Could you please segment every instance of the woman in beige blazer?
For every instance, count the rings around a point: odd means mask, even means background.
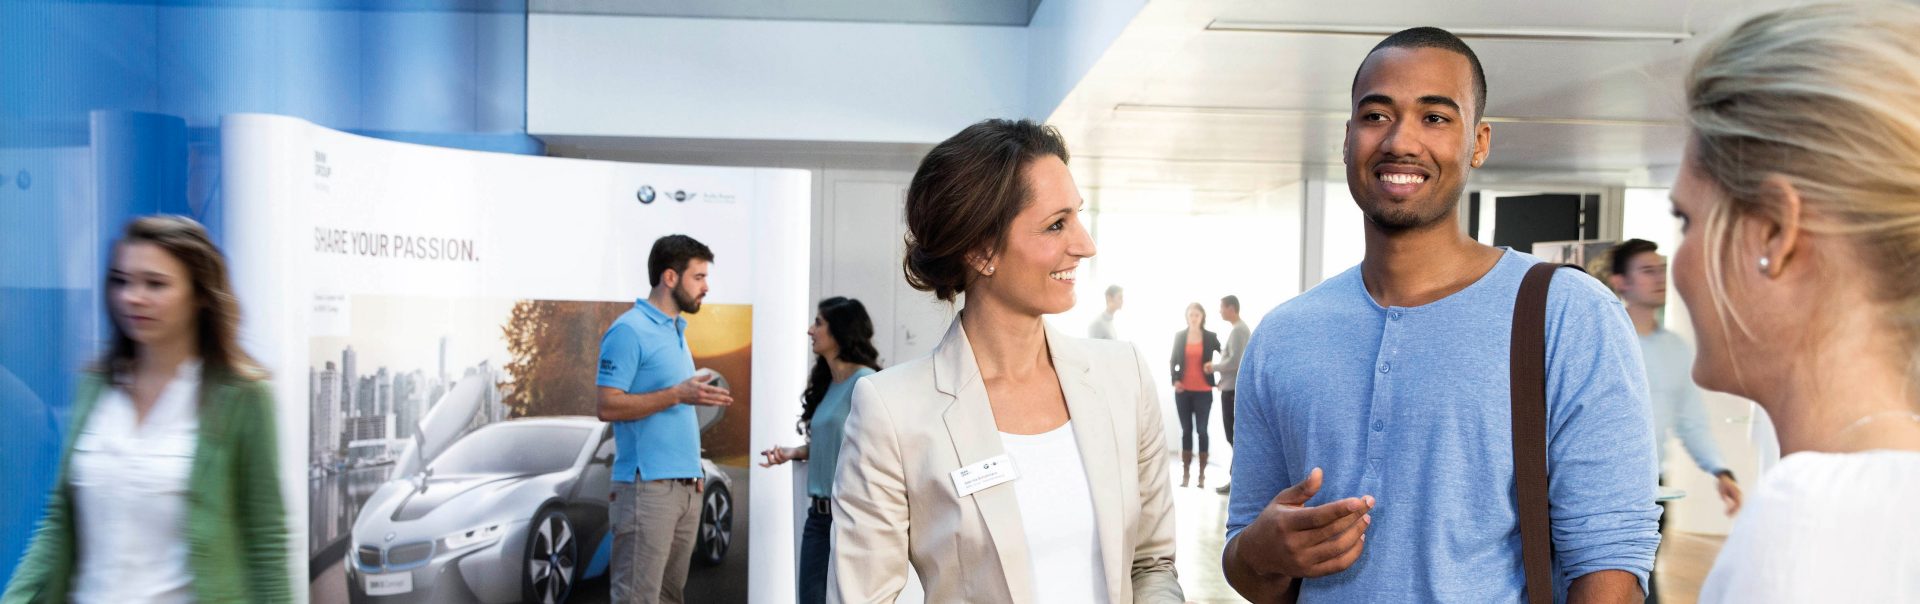
[[[904,363],[856,383],[833,495],[834,533],[829,602],[890,602],[905,586],[909,562],[919,576],[930,602],[1182,602],[1174,567],[1174,523],[1164,437],[1151,371],[1131,344],[1070,338],[1046,326],[1041,317],[1073,308],[1075,268],[1096,249],[1078,218],[1082,203],[1066,166],[1066,147],[1052,128],[1026,121],[989,120],[972,126],[934,148],[923,161],[909,188],[906,211],[910,231],[905,267],[909,283],[948,302],[966,292],[966,306],[930,357]]]

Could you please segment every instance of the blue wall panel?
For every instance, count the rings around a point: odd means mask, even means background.
[[[525,1],[238,0],[101,2],[0,0],[0,215],[0,494],[0,583],[10,576],[40,511],[53,475],[75,376],[98,352],[107,327],[98,288],[112,239],[132,216],[161,212],[194,215],[222,239],[218,120],[225,114],[248,112],[294,115],[336,129],[410,142],[510,153],[540,154],[541,144],[525,134]]]

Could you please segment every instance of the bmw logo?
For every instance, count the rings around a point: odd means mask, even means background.
[[[637,200],[643,204],[650,204],[655,201],[656,197],[655,189],[649,185],[644,185],[638,189],[636,194]]]
[[[676,202],[685,202],[690,195],[683,190],[677,190],[672,194]]]
[[[385,541],[391,542],[396,538],[396,534],[391,532],[385,535]]]

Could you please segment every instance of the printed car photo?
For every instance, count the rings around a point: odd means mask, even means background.
[[[609,425],[592,417],[565,416],[510,419],[472,429],[441,448],[418,442],[419,469],[397,472],[370,497],[353,525],[345,566],[351,602],[531,602],[557,604],[568,601],[577,582],[604,575],[612,553],[608,510],[614,446]],[[701,459],[705,474],[701,525],[697,533],[695,563],[715,564],[722,560],[732,540],[732,481],[707,459]],[[702,430],[712,424],[703,416]]]

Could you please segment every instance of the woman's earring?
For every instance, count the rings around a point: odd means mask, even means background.
[[[1758,264],[1760,271],[1764,274],[1770,274],[1770,258],[1764,255],[1758,258]]]
[[[991,265],[985,270],[985,275],[992,276],[995,272],[995,266]]]

